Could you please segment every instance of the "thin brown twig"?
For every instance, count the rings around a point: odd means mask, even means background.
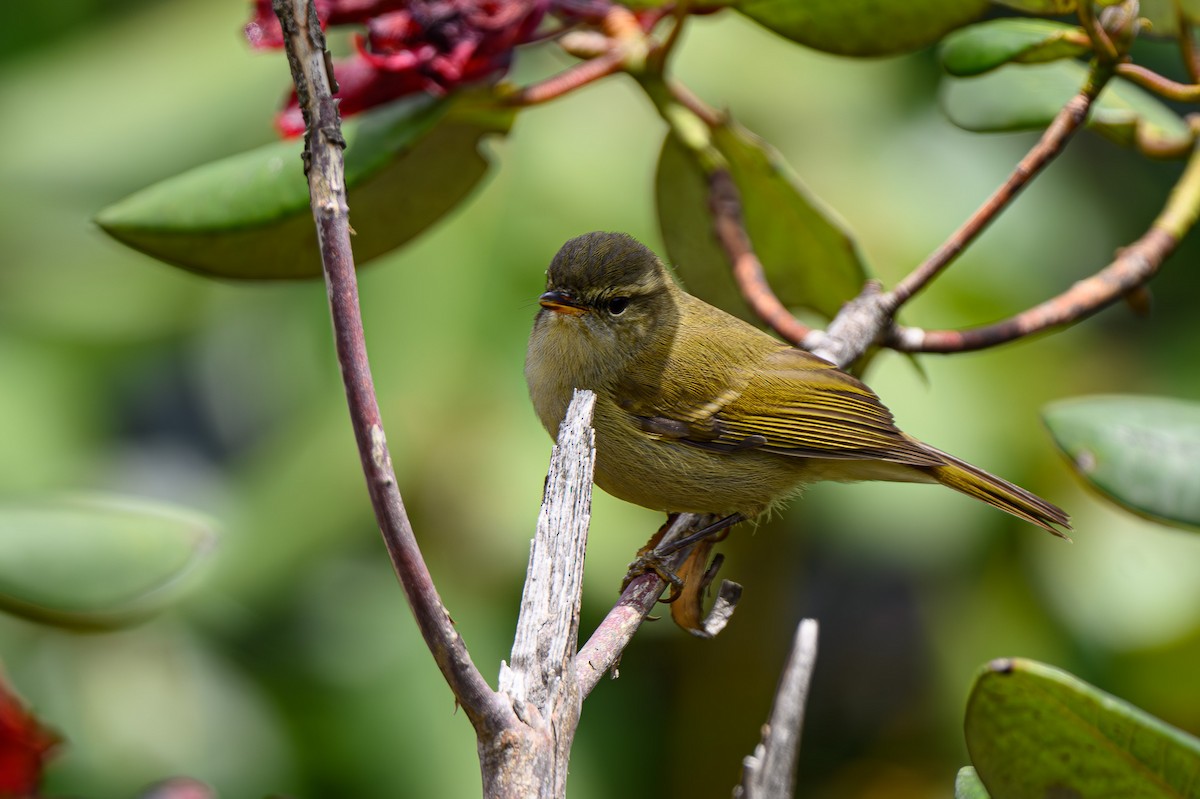
[[[603,675],[613,669],[633,636],[666,589],[667,583],[655,573],[645,573],[631,580],[616,603],[578,652],[576,659],[576,670],[580,693],[584,698],[596,687]],[[699,528],[702,521],[710,517],[683,513],[675,518],[662,541],[666,542]],[[686,559],[691,548],[672,554],[662,565],[673,571]]]
[[[754,252],[744,225],[739,192],[728,170],[717,168],[709,175],[709,200],[715,232],[731,263],[733,275],[741,293],[755,313],[783,338],[799,346],[813,330],[795,318],[774,293],[765,275],[763,266]]]
[[[1103,61],[1109,63],[1116,62],[1120,57],[1120,53],[1106,30],[1097,18],[1090,1],[1077,3],[1077,12],[1083,28],[1093,42],[1095,54]]]
[[[1082,90],[1063,107],[1035,145],[1018,164],[1009,177],[941,246],[882,298],[884,307],[893,314],[906,302],[927,285],[957,257],[967,245],[979,235],[1036,175],[1058,155],[1072,136],[1083,124],[1093,103],[1111,75],[1111,69],[1094,68]]]
[[[512,711],[488,685],[472,661],[467,650],[437,592],[416,541],[399,492],[384,433],[366,349],[351,245],[342,153],[344,146],[336,102],[332,98],[326,64],[324,38],[311,0],[274,0],[273,8],[282,25],[288,59],[307,126],[305,162],[329,298],[338,361],[341,367],[353,429],[372,505],[391,560],[424,639],[456,699],[478,731],[495,730],[499,722],[512,716]]]
[[[725,117],[702,100],[686,86],[677,80],[667,80],[666,84],[672,96],[682,105],[711,127],[716,127],[726,122]]]
[[[1165,77],[1145,67],[1130,63],[1123,63],[1116,66],[1116,74],[1164,98],[1181,102],[1195,102],[1200,101],[1200,85],[1180,83]]]
[[[577,64],[551,77],[517,90],[504,99],[508,104],[518,106],[530,106],[550,101],[595,81],[620,71],[624,65],[625,53],[619,46],[613,48],[597,56]]]
[[[947,353],[973,351],[994,346],[1080,321],[1117,301],[1152,278],[1157,272],[1163,261],[1178,246],[1178,240],[1161,230],[1153,228],[1123,251],[1111,264],[1096,274],[1075,284],[1062,294],[1000,322],[961,330],[923,330],[919,328],[896,326],[887,343],[895,350],[906,352]]]
[[[1001,322],[963,330],[926,330],[896,326],[886,342],[899,351],[948,353],[982,349],[1080,321],[1135,291],[1152,278],[1200,216],[1200,147],[1197,147],[1159,215],[1145,234],[1118,254],[1114,261],[1094,275],[1077,283],[1059,295]],[[1200,126],[1200,122],[1192,120],[1193,127]]]

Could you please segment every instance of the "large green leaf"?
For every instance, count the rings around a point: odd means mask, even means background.
[[[169,605],[194,583],[200,565],[206,562],[216,539],[208,521],[176,509],[129,499],[98,497],[11,502],[0,506],[0,610],[47,624],[83,629],[110,628],[137,622]]]
[[[213,276],[248,279],[307,278],[322,274],[307,186],[300,159],[302,142],[290,141],[270,145],[196,168],[147,188],[101,211],[95,220],[107,233],[133,248],[185,269]],[[356,260],[360,264],[403,245],[458,205],[486,173],[489,164],[477,149],[480,139],[487,134],[508,132],[514,113],[473,94],[440,101],[424,97],[395,103],[345,123],[346,177]]]
[[[829,318],[835,315],[844,302],[857,295],[866,279],[866,270],[857,246],[845,225],[819,199],[811,195],[772,148],[744,128],[730,123],[712,129],[712,143],[724,159],[741,194],[745,227],[774,291],[785,306],[812,309]],[[656,182],[659,222],[668,252],[692,293],[735,312],[748,313],[734,286],[727,259],[715,239],[707,201],[707,177],[699,159],[672,135],[668,135],[660,154]]]
[[[1021,63],[1036,63],[1075,57],[1090,52],[1090,40],[1081,28],[1054,21],[1022,18],[1005,18],[972,25],[952,33],[944,39],[939,49],[939,55],[944,69],[950,74],[961,77],[981,74],[1010,62]]]
[[[1061,401],[1048,406],[1042,415],[1057,445],[1088,484],[1110,500],[1142,516],[1177,525],[1200,527],[1200,403],[1151,396],[1094,396]]]
[[[1200,799],[1200,741],[1195,738],[1106,693],[1058,669],[1029,660],[1007,659],[994,661],[980,671],[969,697],[965,723],[966,742],[974,767],[992,799],[1027,799],[1031,797],[1086,797],[1090,799]]]
[[[734,5],[739,11],[774,32],[799,43],[822,51],[853,56],[878,56],[913,51],[933,44],[948,32],[978,19],[989,6],[988,0],[741,0]]]
[[[1047,126],[1070,98],[1081,90],[1086,80],[1086,66],[1073,60],[1045,64],[1004,66],[979,77],[945,80],[942,95],[942,106],[950,120],[963,129],[982,132],[1040,129]],[[1107,138],[1123,146],[1133,146],[1158,156],[1171,155],[1182,157],[1189,153],[1194,137],[1187,124],[1179,115],[1140,88],[1116,77],[1110,82],[1094,105],[1088,124]]]

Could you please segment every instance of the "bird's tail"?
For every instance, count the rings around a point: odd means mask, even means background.
[[[937,482],[1039,526],[1057,536],[1070,539],[1059,527],[1070,530],[1069,516],[1065,511],[1024,489],[961,460],[922,443],[922,447],[942,460],[943,464],[923,467]]]

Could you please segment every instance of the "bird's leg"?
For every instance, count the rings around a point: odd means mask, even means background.
[[[670,514],[667,521],[651,539],[639,550],[637,558],[631,564],[621,587],[622,592],[633,579],[642,574],[653,572],[672,587],[670,593],[663,601],[668,604],[677,600],[683,593],[684,582],[664,561],[672,555],[688,547],[705,540],[720,541],[728,534],[729,528],[746,519],[742,514],[737,513],[722,518],[683,538],[660,547],[658,543],[674,521],[677,514]]]
[[[714,542],[723,540],[731,527],[745,520],[745,516],[739,512],[722,518],[687,536],[654,551],[660,557],[666,557],[703,540],[711,538]]]

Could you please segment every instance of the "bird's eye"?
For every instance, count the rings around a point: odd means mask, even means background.
[[[607,304],[607,309],[612,316],[621,315],[627,308],[630,301],[630,297],[618,296],[610,299]]]

